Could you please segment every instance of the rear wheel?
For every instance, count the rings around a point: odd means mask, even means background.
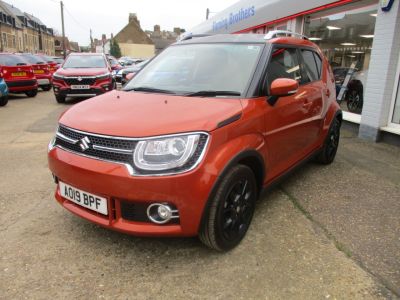
[[[339,119],[335,118],[332,122],[327,136],[325,140],[324,145],[320,153],[317,157],[316,159],[318,163],[324,164],[328,164],[332,163],[336,155],[339,143],[340,135],[340,129],[341,123]]]
[[[55,96],[57,103],[65,103],[66,99],[66,97],[62,95],[55,95]]]
[[[206,245],[211,248],[220,251],[226,251],[231,249],[238,245],[245,235],[250,225],[253,216],[257,194],[257,186],[254,174],[249,167],[242,165],[237,165],[228,171],[218,186],[215,194],[212,198],[203,220],[199,235],[200,240]]]
[[[50,85],[43,85],[45,86],[41,86],[41,89],[44,91],[49,91],[50,90],[52,86]]]
[[[0,98],[0,106],[5,106],[8,102],[8,97],[6,96],[4,96]]]
[[[35,97],[36,96],[38,91],[36,90],[31,90],[24,93],[29,97]]]

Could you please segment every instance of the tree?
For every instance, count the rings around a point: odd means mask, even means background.
[[[118,43],[115,39],[111,39],[110,42],[110,55],[111,55],[117,58],[121,57],[121,50]]]

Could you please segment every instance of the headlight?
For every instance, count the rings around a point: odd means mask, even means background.
[[[138,142],[133,155],[133,161],[136,168],[146,172],[145,173],[154,174],[154,172],[161,173],[168,171],[174,172],[176,173],[186,171],[196,166],[200,161],[205,150],[208,137],[208,135],[204,133],[197,133],[193,134],[185,134],[144,140]]]
[[[54,80],[55,79],[63,80],[64,78],[64,76],[59,75],[55,73],[53,75]]]
[[[106,79],[110,78],[110,73],[107,72],[107,73],[96,76],[97,79],[100,80]]]

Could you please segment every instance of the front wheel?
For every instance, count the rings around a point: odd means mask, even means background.
[[[316,158],[317,162],[321,163],[322,164],[328,164],[332,163],[336,155],[339,143],[340,135],[340,129],[341,123],[339,119],[338,118],[334,118],[330,127],[328,134],[326,138],[322,149],[318,156]]]
[[[38,91],[36,90],[32,90],[25,92],[26,96],[31,97],[35,97],[36,96]]]
[[[66,99],[66,97],[62,95],[55,95],[55,96],[57,103],[65,103]]]
[[[199,238],[206,246],[219,251],[226,251],[231,249],[238,245],[245,235],[250,225],[253,215],[258,192],[254,174],[250,168],[244,165],[237,165],[229,170],[217,187],[216,192],[210,200],[209,206],[205,213],[199,234]]]
[[[8,102],[8,97],[6,96],[4,96],[0,98],[0,106],[5,106]]]

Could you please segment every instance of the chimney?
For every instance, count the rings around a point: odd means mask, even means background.
[[[106,39],[106,34],[102,34],[102,41],[105,41]]]
[[[160,25],[154,25],[154,32],[160,33]]]
[[[137,17],[136,13],[129,13],[129,23],[134,22],[139,26],[140,26],[140,23]]]

